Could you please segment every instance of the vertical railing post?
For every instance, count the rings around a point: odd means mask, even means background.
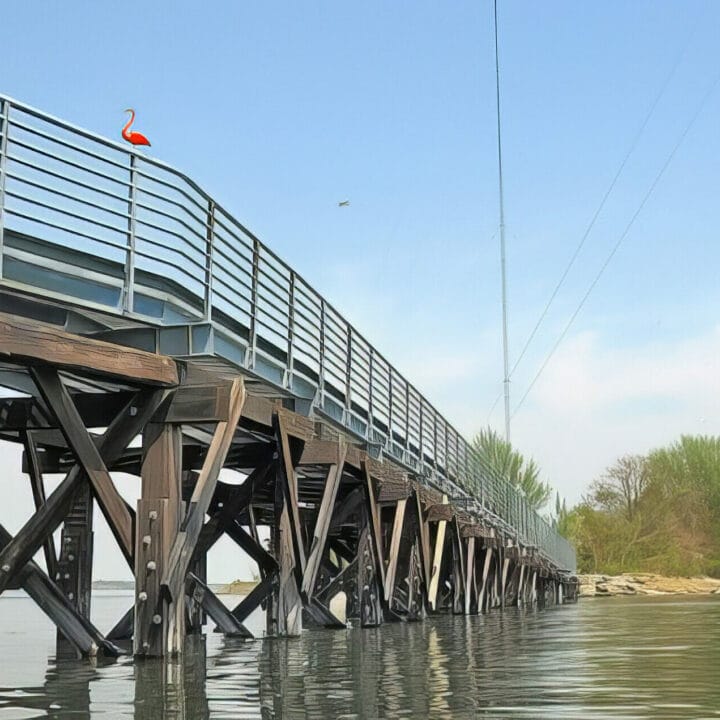
[[[289,280],[288,309],[288,325],[287,348],[287,372],[286,377],[287,387],[291,390],[293,379],[294,348],[295,324],[295,273],[291,269]]]
[[[344,421],[347,426],[350,426],[351,410],[351,377],[352,355],[352,327],[347,323],[346,339],[347,344],[346,363],[345,370],[346,374],[345,393],[345,417]]]
[[[319,340],[319,353],[318,390],[319,397],[318,400],[319,407],[322,408],[324,404],[325,362],[326,342],[325,319],[326,312],[324,299],[320,297],[320,317]]]
[[[411,454],[410,443],[411,443],[410,434],[410,389],[409,383],[405,380],[405,421],[404,426],[406,442],[406,448],[409,454]],[[390,370],[391,386],[392,388],[392,367]]]
[[[131,314],[134,310],[134,288],[135,266],[136,220],[137,171],[136,165],[137,159],[135,152],[130,151],[130,169],[129,174],[130,182],[128,192],[128,231],[124,280],[124,294],[123,311]]]
[[[249,339],[251,352],[249,367],[254,370],[256,360],[257,338],[257,323],[258,301],[259,269],[259,262],[260,248],[258,239],[253,239],[253,246],[252,270],[251,293],[251,306],[250,329],[250,335]]]
[[[2,133],[0,136],[0,278],[4,277],[4,248],[5,210],[5,192],[8,142],[9,128],[9,102],[4,99],[0,99],[0,126]]]
[[[388,363],[384,363],[387,369],[388,397],[388,407],[387,411],[388,423],[388,432],[390,444],[393,442],[393,437],[394,415],[395,411],[394,394],[393,371],[392,366]],[[409,439],[406,426],[404,447],[402,456],[403,460],[407,460],[407,452],[409,444]],[[400,421],[397,427],[401,427]],[[407,415],[407,404],[406,406],[406,417]]]
[[[215,204],[213,200],[208,198],[208,206],[206,228],[205,273],[204,304],[204,318],[206,322],[211,322],[212,318],[213,255],[214,241],[215,211]]]
[[[424,476],[425,461],[424,444],[424,404],[420,396],[418,406],[418,415],[419,437],[419,449],[420,471]]]
[[[374,347],[369,347],[369,361],[368,384],[368,427],[366,437],[368,441],[373,441],[373,437],[374,423],[373,418],[374,414],[373,407],[373,386],[374,364]]]

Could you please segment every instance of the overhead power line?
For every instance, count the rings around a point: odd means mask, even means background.
[[[632,141],[630,146],[600,202],[556,285],[514,364],[510,373],[511,378],[522,360],[538,331],[558,293],[575,263],[608,199],[616,185],[629,159],[636,149],[643,134],[656,109],[667,89],[689,47],[698,25],[699,20],[689,34],[687,40],[662,84]]]
[[[650,198],[678,150],[681,146],[720,81],[720,72],[714,79],[682,133],[654,179],[643,199],[585,293],[564,328],[557,340],[548,354],[528,387],[513,411],[512,416],[516,414],[542,374],[593,290],[625,239],[637,218]]]

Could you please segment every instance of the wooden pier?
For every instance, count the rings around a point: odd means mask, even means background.
[[[574,578],[551,567],[534,548],[524,547],[500,527],[476,519],[440,492],[423,484],[389,460],[379,461],[336,428],[294,412],[289,401],[252,395],[242,377],[220,376],[187,362],[78,335],[38,321],[0,314],[1,369],[14,372],[30,396],[0,400],[0,438],[24,444],[23,468],[27,473],[37,509],[13,538],[1,527],[0,590],[22,586],[57,626],[59,631],[81,654],[119,654],[118,641],[132,639],[135,656],[181,653],[186,633],[200,632],[205,613],[225,634],[251,637],[243,622],[259,605],[265,608],[267,636],[298,636],[304,623],[343,628],[347,619],[365,626],[421,618],[440,612],[475,614],[510,605],[548,605],[575,598]],[[96,501],[135,577],[135,603],[106,636],[90,623],[93,546],[92,510]],[[257,564],[260,583],[237,607],[228,610],[205,583],[206,555],[224,533]],[[142,493],[135,509],[125,504],[110,475],[114,470],[137,476]],[[65,478],[52,493],[46,494],[42,474],[65,472]],[[346,597],[346,617],[335,617],[330,602],[339,592]],[[243,481],[232,485],[218,480],[221,468],[235,470]],[[264,526],[270,529],[270,548],[264,547],[257,530]],[[32,560],[42,550],[49,575]],[[60,548],[53,545],[53,532],[62,526]],[[135,437],[142,436],[142,447],[129,446]]]
[[[35,510],[14,537],[0,524],[0,590],[22,587],[55,623],[61,636],[81,655],[118,654],[130,638],[137,657],[180,653],[187,633],[199,633],[207,617],[226,635],[249,636],[245,621],[256,608],[264,609],[267,636],[297,636],[304,623],[340,628],[348,620],[366,626],[422,618],[431,613],[475,614],[513,605],[542,606],[575,598],[575,551],[507,479],[487,476],[466,440],[419,391],[319,293],[187,176],[161,162],[0,95],[0,386],[15,393],[0,399],[0,438],[21,444]],[[135,579],[135,601],[106,635],[91,624],[94,506],[100,508]],[[257,564],[260,582],[236,608],[227,609],[206,584],[207,554],[224,534]],[[113,484],[113,471],[136,476],[140,500],[130,508]],[[52,493],[46,492],[44,474],[65,474]],[[237,483],[220,479],[222,469],[235,473]]]

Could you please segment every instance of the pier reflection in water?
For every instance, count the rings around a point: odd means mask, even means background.
[[[452,718],[497,717],[528,718],[684,718],[720,717],[720,598],[593,600],[539,613],[522,614],[515,609],[482,617],[442,617],[418,624],[387,624],[378,629],[337,631],[307,630],[300,639],[246,642],[209,633],[207,638],[191,637],[182,662],[145,661],[134,663],[127,657],[107,664],[51,659],[42,684],[22,683],[22,675],[29,675],[38,643],[16,643],[0,619],[0,720],[35,717],[159,719],[250,718],[297,720],[308,718]],[[12,613],[22,615],[21,602],[34,610],[31,602],[18,599]],[[16,656],[19,666],[9,665]]]

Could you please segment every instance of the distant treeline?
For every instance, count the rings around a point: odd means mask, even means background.
[[[720,437],[684,436],[668,447],[656,450],[645,456],[627,455],[617,460],[601,477],[594,481],[580,503],[568,511],[559,501],[555,507],[558,529],[576,546],[579,572],[613,574],[624,572],[650,572],[671,575],[690,575],[705,574],[720,578]]]

